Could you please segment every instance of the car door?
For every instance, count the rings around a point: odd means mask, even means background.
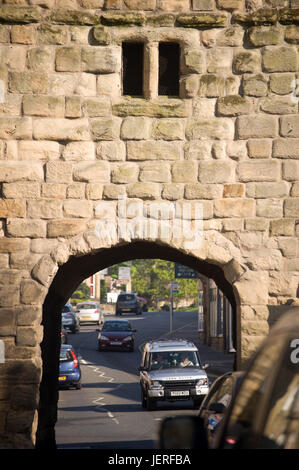
[[[217,446],[221,448],[239,448],[244,449],[256,447],[257,430],[260,417],[264,414],[263,406],[265,401],[269,395],[269,388],[276,376],[282,359],[282,355],[285,347],[285,338],[281,336],[272,336],[264,345],[254,358],[250,365],[230,408],[229,416],[222,427]]]

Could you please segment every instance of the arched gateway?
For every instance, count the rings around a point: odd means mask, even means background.
[[[57,403],[53,384],[59,322],[57,312],[82,279],[101,268],[123,260],[141,257],[158,257],[181,262],[214,279],[230,300],[234,309],[238,368],[242,365],[268,331],[270,325],[297,296],[299,273],[298,243],[299,193],[298,40],[298,12],[293,1],[252,2],[240,0],[34,0],[14,1],[0,5],[0,180],[2,198],[0,202],[0,336],[5,352],[0,368],[0,446],[18,448],[44,444],[52,443]]]

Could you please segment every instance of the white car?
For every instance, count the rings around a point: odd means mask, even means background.
[[[97,302],[89,301],[91,302],[82,302],[77,304],[77,314],[79,318],[80,324],[85,323],[89,323],[93,322],[99,325],[103,324],[104,322],[104,317],[103,310],[102,310]]]

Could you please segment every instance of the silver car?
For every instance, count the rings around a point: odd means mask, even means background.
[[[90,302],[82,302],[77,304],[77,313],[79,318],[80,324],[86,323],[90,323],[92,322],[97,324],[100,325],[104,323],[104,316],[103,311],[100,307],[98,303],[99,302],[88,301]]]
[[[150,410],[155,409],[158,401],[167,401],[192,400],[196,409],[200,406],[202,400],[209,391],[209,381],[205,369],[208,365],[201,366],[198,350],[193,343],[185,340],[162,340],[160,341],[154,341],[146,344],[143,353],[140,371],[141,398],[142,406]]]

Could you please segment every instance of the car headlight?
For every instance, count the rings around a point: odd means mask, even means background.
[[[99,339],[104,340],[109,340],[109,338],[108,338],[102,334],[100,335],[99,335],[98,339],[101,340]]]
[[[150,385],[150,388],[153,389],[163,389],[163,388],[162,384],[158,381],[152,381]]]
[[[122,340],[124,341],[128,341],[132,340],[132,336],[131,335],[126,337]]]
[[[209,385],[209,383],[208,378],[202,378],[204,379],[199,379],[197,383],[196,382],[196,386]]]

